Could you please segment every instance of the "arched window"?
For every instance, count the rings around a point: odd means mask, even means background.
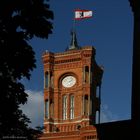
[[[67,118],[67,97],[68,96],[64,95],[62,100],[63,106],[63,120],[66,120]]]
[[[74,119],[74,95],[71,95],[70,98],[70,119]]]
[[[54,114],[54,103],[52,99],[50,101],[50,117],[53,118]]]
[[[45,117],[48,118],[49,116],[49,104],[48,100],[49,99],[45,100]]]
[[[54,84],[53,81],[54,83],[53,78],[53,74],[54,73],[50,72],[50,86],[53,87],[54,85]]]
[[[98,85],[96,88],[96,96],[98,99],[100,95],[99,92],[100,90]]]
[[[86,116],[90,113],[87,112],[89,111],[88,106],[88,95],[84,95],[83,98],[83,115],[87,115]]]
[[[85,83],[89,83],[89,67],[87,66],[85,66]]]
[[[48,72],[45,72],[44,79],[44,88],[48,88],[49,84],[49,79]]]
[[[98,124],[100,123],[100,113],[97,109],[96,113],[95,118],[96,116],[96,120],[95,120],[97,125]]]

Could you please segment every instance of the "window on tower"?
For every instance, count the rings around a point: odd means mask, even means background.
[[[63,99],[62,103],[63,101],[63,120],[66,120],[67,118],[67,97],[68,96],[64,95],[62,101]]]
[[[95,119],[97,125],[98,124],[99,124],[100,117],[99,119],[100,115],[98,110],[97,109],[95,117],[96,121]]]
[[[85,82],[88,83],[89,83],[89,67],[87,65],[85,68]]]
[[[52,99],[50,101],[50,117],[53,118],[54,114],[54,103]]]
[[[99,94],[99,90],[100,92],[99,87],[98,85],[96,88],[96,96],[98,99],[100,95]]]
[[[45,72],[44,81],[44,87],[47,88],[48,88],[49,84],[49,79],[48,72]]]
[[[54,73],[50,72],[50,86],[53,87],[53,74]]]
[[[74,117],[74,95],[71,95],[70,98],[70,119],[73,119]]]
[[[48,100],[49,99],[45,100],[45,117],[48,118],[49,116],[49,104]]]
[[[90,113],[87,112],[89,111],[88,108],[88,95],[84,95],[83,98],[83,115],[87,115],[86,116]]]

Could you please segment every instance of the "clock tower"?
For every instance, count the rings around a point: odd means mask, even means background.
[[[101,82],[103,71],[102,67],[98,66],[95,60],[95,55],[96,51],[94,47],[90,46],[79,47],[76,38],[76,34],[73,30],[72,34],[72,38],[70,46],[66,51],[59,53],[54,53],[46,51],[42,56],[44,67],[44,125],[45,127],[43,136],[39,139],[56,140],[97,140],[97,134],[96,129],[94,126],[97,120],[97,113],[99,119],[100,111],[100,90]],[[97,88],[99,92],[97,94]]]

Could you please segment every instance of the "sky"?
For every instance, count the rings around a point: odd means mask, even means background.
[[[26,91],[29,95],[28,103],[22,107],[23,111],[30,118],[32,122],[31,126],[34,127],[39,125],[42,126],[43,122],[43,65],[41,56],[45,50],[52,52],[63,52],[70,44],[71,37],[70,32],[73,26],[74,12],[75,9],[84,9],[93,11],[93,17],[88,19],[78,20],[75,25],[77,37],[78,42],[79,46],[92,46],[96,48],[96,54],[95,58],[98,65],[104,66],[104,72],[102,81],[101,98],[101,122],[106,122],[122,120],[131,119],[131,85],[132,71],[133,31],[133,17],[130,5],[128,0],[108,0],[104,1],[98,0],[52,0],[49,1],[50,7],[54,14],[53,27],[53,34],[51,34],[47,40],[36,38],[32,39],[30,42],[36,55],[36,61],[37,68],[31,72],[31,80],[29,81],[23,78],[22,82],[25,86]]]

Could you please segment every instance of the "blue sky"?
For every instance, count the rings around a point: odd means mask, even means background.
[[[29,94],[29,100],[28,104],[23,107],[24,112],[29,116],[32,122],[32,126],[39,125],[43,125],[43,65],[41,57],[43,52],[46,50],[53,52],[63,52],[70,44],[71,37],[70,35],[70,31],[73,25],[74,11],[76,9],[85,9],[93,11],[93,17],[89,19],[80,20],[76,22],[76,28],[77,38],[79,46],[94,46],[96,49],[96,60],[99,65],[104,65],[104,73],[102,83],[102,102],[101,106],[102,116],[102,122],[112,121],[119,120],[130,119],[131,113],[131,86],[132,56],[133,34],[133,17],[130,6],[128,0],[108,0],[104,1],[94,0],[60,0],[58,1],[54,0],[50,0],[50,8],[54,13],[53,27],[54,25],[53,33],[49,36],[48,40],[34,38],[30,42],[36,54],[37,63],[37,67],[32,73],[30,82],[24,79],[22,81],[26,89]]]

